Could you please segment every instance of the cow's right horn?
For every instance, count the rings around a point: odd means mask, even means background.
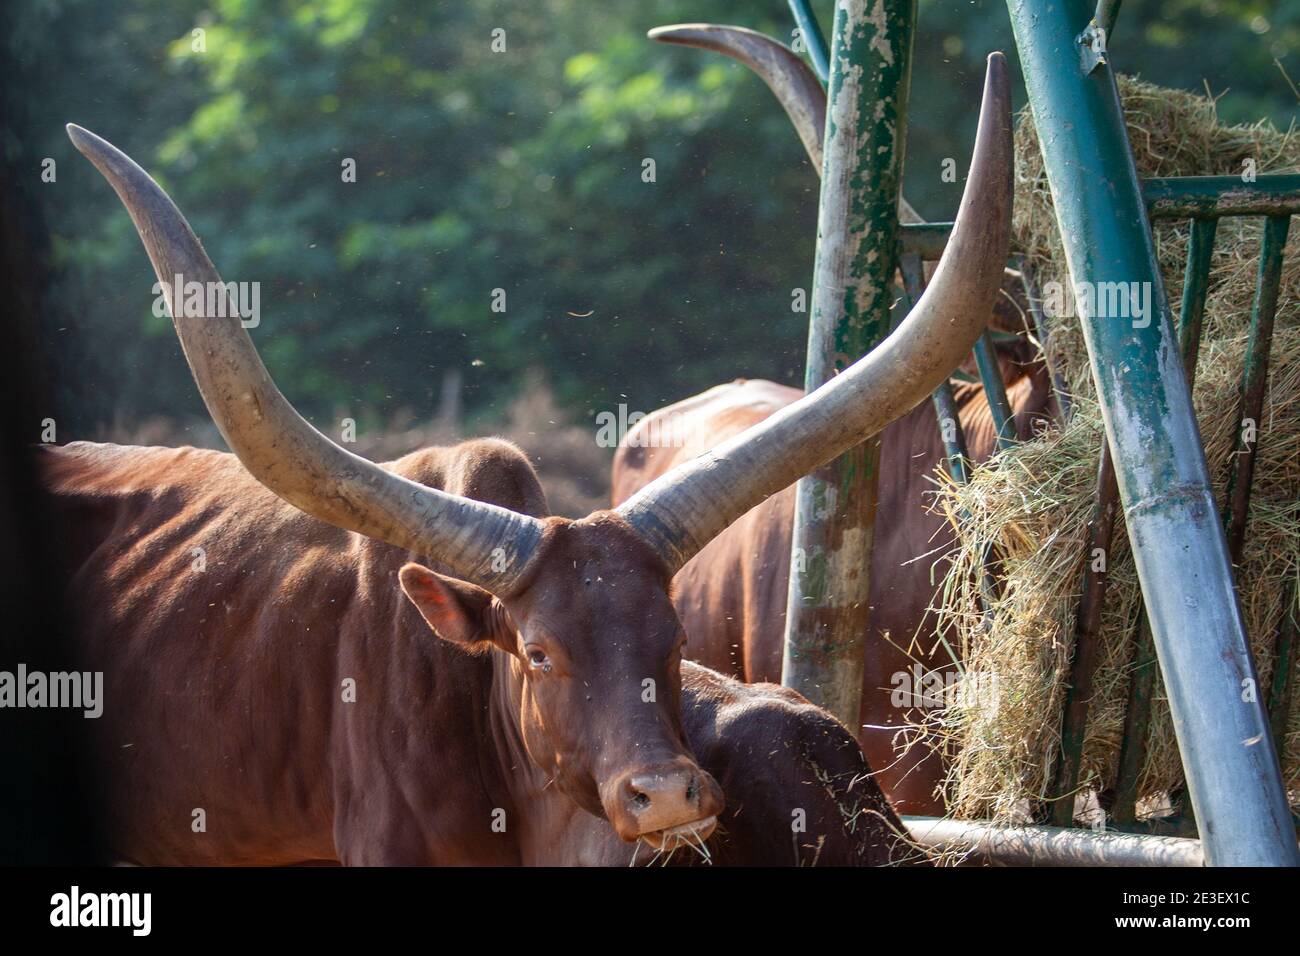
[[[333,443],[298,415],[272,382],[236,312],[230,306],[226,291],[213,265],[177,207],[145,171],[114,146],[88,131],[69,123],[67,130],[74,144],[105,176],[128,210],[163,287],[185,355],[208,410],[228,444],[251,474],[277,495],[307,513],[339,527],[406,548],[451,568],[459,576],[498,594],[508,595],[519,581],[542,536],[542,523],[535,518],[423,486],[387,471]],[[173,286],[199,282],[204,289],[219,289],[225,315],[188,314],[172,297]]]
[[[674,572],[730,524],[763,500],[878,432],[922,401],[964,360],[987,323],[999,287],[1009,247],[1013,187],[1010,97],[1006,63],[1002,54],[992,54],[989,61],[974,154],[958,217],[932,282],[908,316],[883,343],[822,386],[753,427],[654,480],[616,509]]]

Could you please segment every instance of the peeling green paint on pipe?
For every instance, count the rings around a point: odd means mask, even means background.
[[[898,213],[916,0],[840,0],[835,4],[817,243],[805,386],[815,389],[883,340],[889,333],[899,232]],[[801,481],[798,486],[782,681],[855,728],[859,719],[864,652],[868,633],[868,576],[876,502],[879,439],[861,445]]]

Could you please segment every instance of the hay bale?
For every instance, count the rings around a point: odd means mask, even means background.
[[[1070,385],[1077,411],[1073,420],[990,460],[964,488],[942,480],[938,502],[957,531],[958,547],[938,602],[942,636],[961,649],[965,670],[997,693],[966,695],[932,716],[923,729],[929,742],[953,755],[947,793],[951,812],[958,817],[1016,821],[1029,801],[1059,796],[1049,791],[1060,749],[1060,725],[1103,430],[1080,327],[1075,319],[1060,319],[1054,328],[1050,350]],[[1236,577],[1264,696],[1273,671],[1273,636],[1282,614],[1287,581],[1300,599],[1300,458],[1300,229],[1292,229],[1287,246],[1244,555]],[[1237,128],[1218,125],[1214,100],[1121,77],[1120,88],[1138,170],[1142,176],[1238,174],[1249,156],[1261,172],[1300,172],[1300,136],[1262,124]],[[1243,363],[1263,219],[1221,220],[1216,239],[1194,397],[1211,475],[1221,504],[1238,422],[1237,386]],[[1099,664],[1084,745],[1082,779],[1089,789],[1115,784],[1141,602],[1138,583],[1121,515],[1110,555]],[[1040,282],[1070,284],[1034,126],[1026,110],[1018,125],[1015,243],[1034,265]],[[1182,772],[1163,687],[1158,686],[1140,792],[1149,801],[1181,785]],[[1157,250],[1168,295],[1176,310],[1181,295],[1189,234],[1186,221],[1157,226]],[[1295,707],[1280,748],[1287,788],[1300,793],[1300,707]],[[979,567],[990,545],[1000,557],[1005,586],[986,616],[980,604]]]

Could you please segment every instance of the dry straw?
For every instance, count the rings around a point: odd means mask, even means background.
[[[932,717],[925,729],[928,741],[953,755],[947,795],[954,816],[1010,822],[1022,818],[1028,802],[1059,796],[1050,789],[1060,749],[1060,724],[1085,555],[1087,525],[1095,504],[1102,425],[1078,321],[1058,319],[1049,348],[1068,379],[1077,411],[1071,421],[990,460],[965,488],[944,481],[937,501],[957,531],[957,552],[937,603],[945,639],[960,647],[967,674],[979,674],[997,693],[968,695]],[[1236,581],[1264,695],[1273,677],[1273,642],[1287,592],[1300,578],[1300,229],[1292,229],[1286,251],[1247,537]],[[1264,124],[1230,127],[1218,124],[1214,100],[1121,77],[1120,87],[1137,167],[1142,176],[1241,174],[1244,159],[1253,159],[1260,172],[1300,172],[1300,135]],[[1194,396],[1208,463],[1221,502],[1238,426],[1238,387],[1257,272],[1263,219],[1223,219],[1217,233]],[[1121,515],[1116,528],[1097,670],[1082,761],[1084,787],[1111,787],[1115,783],[1138,620],[1141,615],[1140,593]],[[1069,283],[1034,125],[1026,113],[1018,123],[1015,241],[1036,268],[1040,283]],[[1180,786],[1183,776],[1163,688],[1158,684],[1139,793],[1149,802]],[[1169,299],[1177,307],[1189,243],[1187,222],[1157,226],[1157,248]],[[1293,707],[1281,751],[1285,778],[1293,796],[1300,790],[1300,707]],[[999,596],[985,614],[977,568],[991,545],[999,556],[1004,582]]]

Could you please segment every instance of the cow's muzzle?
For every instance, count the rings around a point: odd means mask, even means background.
[[[688,758],[679,757],[666,763],[631,770],[616,778],[603,789],[602,800],[609,820],[620,837],[627,842],[643,841],[655,849],[670,849],[680,844],[692,843],[701,844],[713,831],[724,804],[722,792],[715,779]]]

